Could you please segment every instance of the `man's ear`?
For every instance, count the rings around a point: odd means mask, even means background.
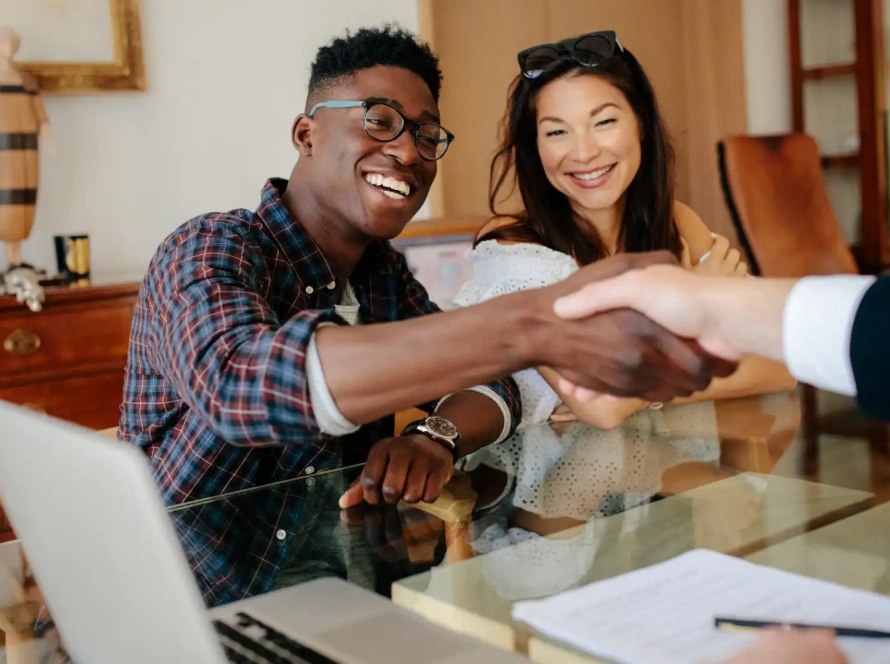
[[[292,141],[299,154],[306,157],[311,156],[312,152],[312,136],[315,126],[315,121],[306,114],[302,112],[295,120],[292,129]]]

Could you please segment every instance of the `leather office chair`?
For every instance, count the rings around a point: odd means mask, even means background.
[[[810,275],[857,274],[858,268],[831,205],[823,175],[820,155],[813,137],[800,133],[771,136],[730,136],[717,144],[722,187],[735,228],[753,274],[768,277],[797,278]],[[817,410],[816,391],[812,386],[802,385],[803,426],[807,452],[808,472],[815,469],[817,439],[820,434],[865,437],[885,452],[889,433],[886,425],[869,420],[854,409],[819,418]]]

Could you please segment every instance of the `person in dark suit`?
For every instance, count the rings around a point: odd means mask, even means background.
[[[879,278],[855,275],[815,276],[794,280],[758,278],[733,279],[701,276],[674,266],[656,266],[628,272],[615,278],[587,285],[554,303],[556,314],[568,319],[578,319],[609,310],[629,308],[638,311],[678,336],[697,340],[704,349],[725,359],[737,359],[750,354],[784,361],[794,378],[819,388],[855,397],[862,410],[873,418],[890,421],[890,389],[886,382],[890,374],[890,275]],[[590,398],[590,391],[565,383],[580,398]]]
[[[680,337],[697,340],[702,348],[720,357],[736,360],[750,354],[784,361],[794,378],[823,389],[854,396],[862,410],[874,418],[890,421],[890,389],[885,382],[890,374],[890,276],[881,277],[840,275],[807,277],[799,280],[703,277],[674,266],[653,266],[584,286],[573,294],[556,300],[555,312],[566,319],[576,319],[611,310],[632,308]],[[803,633],[772,633],[762,636],[753,646],[724,664],[744,664],[767,661],[814,664],[842,664],[847,661],[831,634]],[[583,401],[595,394],[564,380],[562,387]]]

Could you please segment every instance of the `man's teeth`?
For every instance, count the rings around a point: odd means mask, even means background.
[[[573,174],[573,178],[574,177],[578,179],[587,181],[595,179],[604,175],[610,171],[615,165],[611,165],[606,167],[593,171],[589,173],[579,174]]]
[[[377,173],[369,173],[364,176],[367,182],[372,185],[381,189],[382,193],[393,199],[400,200],[405,198],[410,194],[411,188],[409,184],[403,181]]]

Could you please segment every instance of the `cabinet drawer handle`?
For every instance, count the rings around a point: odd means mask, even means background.
[[[35,333],[21,328],[13,331],[6,338],[3,345],[5,351],[17,356],[23,357],[35,353],[41,346],[41,338]]]

